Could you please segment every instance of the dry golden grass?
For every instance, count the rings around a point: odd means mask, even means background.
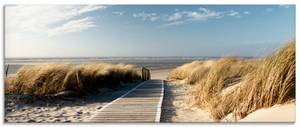
[[[192,75],[194,68],[197,67],[201,66],[203,63],[203,61],[193,61],[192,63],[188,63],[178,67],[172,71],[170,73],[167,78],[167,80],[171,81],[178,80],[183,80],[187,78],[191,75]]]
[[[243,118],[252,112],[258,109],[263,108],[270,107],[276,104],[280,104],[291,101],[295,100],[295,42],[292,42],[287,46],[274,53],[272,56],[268,57],[263,60],[259,62],[258,66],[241,81],[239,86],[234,90],[222,96],[219,95],[215,97],[215,99],[211,101],[209,107],[212,117],[217,120],[224,118],[228,114],[232,112],[236,115],[238,119]]]
[[[208,108],[212,100],[213,101],[214,101],[216,97],[222,93],[222,90],[226,88],[239,82],[242,78],[244,76],[250,72],[255,66],[254,66],[256,63],[252,61],[248,60],[241,60],[234,58],[224,58],[217,61],[212,65],[207,73],[197,81],[196,91],[197,92],[193,93],[195,97],[194,100],[197,105],[203,108]]]
[[[230,85],[238,83],[242,78],[245,75],[255,68],[256,61],[250,60],[244,60],[232,57],[228,57],[217,60],[199,61],[195,61],[191,63],[186,64],[177,68],[171,72],[168,78],[170,81],[177,80],[185,80],[189,84],[196,84],[196,91],[192,93],[194,96],[194,103],[199,106],[203,108],[207,108],[209,109],[211,101],[215,100],[215,97],[222,92],[223,89],[229,87]]]
[[[130,82],[136,80],[140,80],[140,74],[139,69],[132,65],[117,64],[119,65],[105,64],[81,64],[77,65],[67,64],[41,64],[39,65],[29,66],[25,66],[19,69],[14,77],[9,77],[5,80],[6,90],[7,93],[30,94],[41,96],[57,93],[63,91],[73,91],[79,94],[84,94],[97,89],[105,87],[114,88],[118,87],[122,83]]]
[[[285,47],[279,50],[272,55],[263,59],[249,60],[241,60],[234,58],[224,58],[210,63],[210,66],[204,66],[205,61],[186,64],[176,69],[169,77],[169,79],[178,80],[187,80],[187,83],[192,84],[196,84],[196,91],[193,93],[194,97],[194,103],[202,108],[209,110],[211,112],[211,116],[216,120],[220,120],[230,113],[234,113],[237,118],[242,118],[246,116],[250,113],[260,108],[270,107],[276,104],[281,104],[295,99],[295,42],[291,42]]]
[[[295,99],[295,74],[296,74],[295,70],[296,66],[295,64],[296,60],[295,55],[295,42],[290,43],[290,44],[276,52],[271,56],[266,58],[260,65],[257,69],[256,69],[250,74],[245,79],[239,90],[235,95],[237,106],[235,110],[237,115],[242,118],[254,111],[260,108],[270,107],[276,104],[281,104]]]

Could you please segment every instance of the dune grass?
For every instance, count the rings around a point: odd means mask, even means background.
[[[217,61],[211,65],[209,69],[202,77],[198,78],[196,86],[196,91],[192,94],[196,97],[194,97],[195,104],[203,108],[207,108],[211,101],[215,99],[216,96],[222,93],[222,90],[226,88],[239,82],[242,78],[244,76],[250,72],[256,63],[249,60],[242,60],[235,58],[224,58]]]
[[[232,113],[239,119],[243,118],[257,109],[270,107],[276,104],[282,104],[291,101],[295,100],[295,42],[292,42],[283,48],[279,50],[272,55],[258,62],[257,67],[251,71],[251,73],[247,74],[240,83],[235,89],[223,95],[218,94],[209,102],[208,106],[210,111],[213,118],[217,120],[223,119],[224,117],[230,113]]]
[[[169,81],[182,80],[186,79],[187,78],[192,75],[193,71],[194,68],[197,67],[201,66],[204,62],[205,61],[193,61],[192,63],[188,63],[178,67],[170,72],[170,73],[167,78]]]
[[[230,113],[232,113],[240,119],[246,116],[250,113],[260,108],[270,107],[276,104],[281,104],[295,99],[295,41],[277,51],[270,56],[262,59],[248,60],[243,60],[235,58],[223,58],[219,60],[209,61],[210,62],[209,66],[204,66],[205,61],[189,63],[177,68],[170,74],[168,78],[170,81],[175,80],[184,80],[189,84],[195,84],[195,90],[192,94],[194,95],[194,104],[211,112],[211,116],[216,120],[220,120]]]
[[[227,87],[240,81],[242,77],[251,71],[255,66],[256,62],[252,60],[244,60],[237,58],[231,57],[223,58],[218,60],[200,61],[195,61],[191,63],[186,64],[177,68],[173,71],[172,71],[168,77],[169,81],[180,80],[185,80],[187,84],[195,84],[196,90],[193,94],[194,96],[194,103],[199,106],[203,108],[207,108],[211,100],[215,100],[214,99],[218,93],[219,95],[223,89]]]
[[[232,102],[231,102],[234,108],[225,112],[234,112],[239,118],[243,118],[252,112],[260,108],[265,108],[270,107],[276,104],[282,104],[291,101],[295,100],[295,69],[296,65],[295,64],[296,60],[295,55],[295,41],[286,46],[276,52],[272,55],[264,59],[254,71],[248,74],[242,82],[240,86],[237,90],[230,93],[222,98],[223,102],[228,102],[229,98],[234,98]],[[222,113],[215,113],[214,118],[223,118],[225,114],[220,116],[217,114],[224,114]],[[224,103],[223,106],[229,106],[228,104]],[[223,112],[222,111],[215,110],[215,112]]]
[[[106,87],[113,89],[118,87],[122,83],[130,82],[141,79],[140,72],[138,68],[133,65],[129,65],[119,64],[115,65],[111,64],[80,64],[76,65],[68,64],[41,64],[37,65],[29,66],[24,66],[18,70],[15,76],[7,77],[5,81],[5,89],[6,93],[29,94],[40,96],[44,96],[54,94],[63,91],[73,91],[79,95],[85,94],[98,89]]]

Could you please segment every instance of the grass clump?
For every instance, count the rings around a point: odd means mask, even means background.
[[[239,119],[243,118],[257,109],[271,107],[277,104],[281,104],[295,100],[295,43],[294,41],[286,46],[280,49],[272,55],[260,61],[256,69],[255,69],[244,78],[236,89],[228,93],[223,96],[218,96],[211,104],[210,110],[213,118],[218,120],[224,118],[227,114],[232,113]]]
[[[201,66],[204,62],[205,61],[193,61],[192,63],[188,63],[178,67],[172,71],[170,73],[167,78],[169,81],[182,80],[186,79],[187,78],[192,75],[194,68],[197,67]]]
[[[248,114],[260,108],[270,107],[276,104],[281,104],[295,99],[295,77],[296,73],[295,68],[296,68],[295,61],[296,63],[295,52],[296,48],[295,47],[295,42],[290,43],[290,44],[276,52],[271,56],[266,58],[255,71],[248,75],[240,89],[236,95],[237,100],[239,101],[237,105],[236,110],[237,115],[243,118]]]
[[[247,74],[255,67],[254,64],[256,63],[249,60],[242,60],[235,58],[222,58],[214,63],[210,68],[208,72],[202,78],[198,79],[195,93],[193,93],[195,97],[194,100],[197,105],[203,108],[205,108],[209,107],[210,103],[215,100],[216,97],[222,94],[222,90],[233,85],[237,83]]]
[[[277,104],[281,104],[295,100],[295,61],[296,63],[295,54],[295,40],[286,46],[273,53],[273,54],[265,58],[260,59],[244,60],[233,58],[222,58],[211,63],[209,67],[204,66],[205,60],[199,64],[192,63],[183,65],[182,67],[178,67],[175,71],[177,73],[171,73],[170,77],[173,79],[187,80],[186,83],[195,84],[196,90],[192,93],[194,96],[194,103],[200,107],[209,110],[212,117],[216,120],[221,120],[230,113],[232,113],[240,120],[257,109],[270,107]]]
[[[191,63],[186,64],[177,68],[171,72],[168,78],[170,81],[177,80],[185,80],[185,83],[190,84],[195,84],[195,91],[193,91],[194,99],[194,103],[199,106],[203,108],[210,109],[212,101],[216,100],[216,97],[222,94],[222,90],[233,85],[238,83],[243,77],[256,67],[256,61],[250,60],[246,60],[233,57],[225,57],[227,58],[222,58],[218,60],[199,61],[195,61]]]
[[[77,95],[85,94],[98,89],[106,87],[114,89],[118,87],[120,84],[137,80],[140,80],[140,73],[138,68],[132,65],[116,64],[118,65],[106,64],[80,64],[76,65],[68,64],[38,64],[40,65],[26,66],[19,69],[15,76],[6,78],[5,82],[6,88],[6,93],[29,94],[41,96],[49,95],[64,91],[74,91]]]

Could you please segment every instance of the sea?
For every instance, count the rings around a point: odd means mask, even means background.
[[[151,70],[169,69],[174,68],[183,64],[193,62],[191,61],[199,60],[216,59],[219,57],[71,57],[73,58],[67,57],[63,57],[65,58],[59,57],[61,58],[5,58],[4,63],[5,61],[5,66],[4,68],[5,74],[7,69],[7,74],[15,74],[19,68],[25,65],[30,65],[46,63],[62,63],[77,64],[98,63],[104,63],[121,64],[119,63],[126,64],[133,64],[139,67],[145,67]]]

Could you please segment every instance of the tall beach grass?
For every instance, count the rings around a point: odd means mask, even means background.
[[[30,94],[39,96],[43,96],[53,94],[64,91],[73,91],[79,95],[89,93],[90,91],[94,91],[101,88],[107,87],[112,89],[117,88],[120,84],[137,80],[140,80],[141,78],[139,69],[133,65],[129,65],[119,64],[115,65],[102,63],[104,64],[80,64],[76,65],[70,64],[43,64],[28,66],[24,66],[18,70],[15,76],[11,76],[6,78],[5,83],[5,93]]]
[[[220,120],[230,113],[232,113],[240,119],[246,116],[257,109],[270,107],[276,104],[280,104],[295,100],[295,40],[266,58],[259,59],[243,60],[235,58],[224,58],[212,61],[197,61],[179,67],[172,71],[168,77],[169,81],[178,80],[185,80],[187,84],[194,84],[196,90],[192,93],[194,96],[193,103],[198,106],[209,111],[210,111],[212,117],[216,120]],[[210,64],[205,65],[206,62]]]

